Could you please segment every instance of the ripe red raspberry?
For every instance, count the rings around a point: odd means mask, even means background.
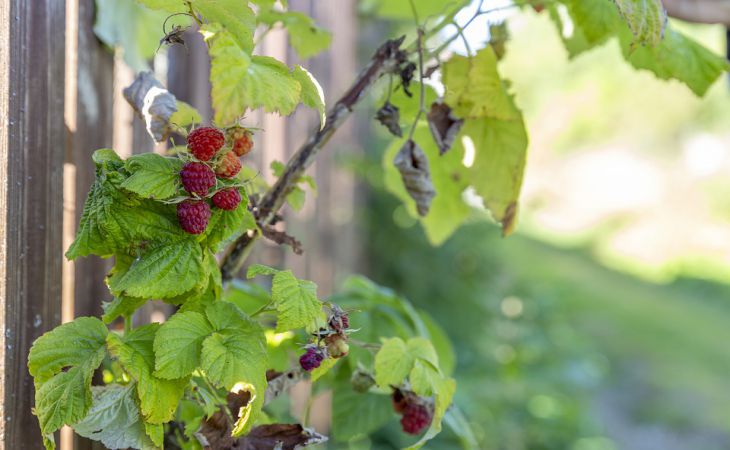
[[[228,130],[228,135],[233,144],[232,149],[235,154],[240,157],[245,155],[251,151],[253,147],[252,133],[248,129],[241,127],[233,127]]]
[[[215,174],[210,167],[205,164],[197,162],[188,162],[183,167],[180,173],[184,189],[189,193],[203,196],[207,195],[209,189],[217,184]]]
[[[187,200],[177,205],[177,214],[179,222],[184,231],[193,234],[200,234],[204,232],[207,226],[211,213],[210,207],[206,201],[199,201]]]
[[[241,202],[242,198],[240,192],[235,188],[227,188],[220,191],[213,195],[212,200],[213,204],[217,207],[224,210],[235,210]]]
[[[424,405],[415,401],[415,403],[409,403],[405,408],[400,422],[403,430],[406,433],[415,435],[420,433],[424,429],[429,426],[432,420],[432,412]]]
[[[219,176],[223,178],[231,178],[235,176],[241,169],[241,163],[236,154],[232,150],[223,156],[216,167],[215,173]]]
[[[191,131],[188,137],[188,148],[195,157],[201,161],[208,161],[222,148],[225,143],[225,137],[221,131],[212,127],[202,127]]]
[[[323,354],[316,348],[311,347],[307,349],[306,353],[301,356],[299,360],[301,367],[306,371],[310,371],[314,369],[319,367],[324,358]]]

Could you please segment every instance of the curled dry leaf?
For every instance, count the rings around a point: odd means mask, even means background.
[[[415,200],[419,215],[423,216],[427,215],[432,201],[436,194],[431,178],[428,160],[422,149],[412,140],[408,140],[402,147],[397,154],[394,160],[394,164],[400,173],[408,194]]]
[[[148,132],[156,142],[163,142],[171,132],[169,121],[171,116],[177,109],[175,96],[168,91],[154,76],[151,72],[141,72],[130,86],[124,89],[123,93],[126,100],[143,119]]]
[[[398,107],[392,104],[387,100],[384,105],[376,112],[375,119],[379,121],[383,125],[395,136],[402,137],[402,131],[400,125],[400,116]]]
[[[267,449],[294,450],[322,443],[328,440],[326,436],[317,433],[313,430],[305,428],[298,424],[270,424],[254,427],[247,436],[242,437],[237,440],[235,449],[239,450],[260,450]]]
[[[427,115],[429,128],[439,149],[441,155],[445,154],[451,147],[465,120],[460,119],[453,115],[451,107],[444,103],[434,102],[431,106],[431,108]]]
[[[208,449],[225,449],[234,448],[237,439],[232,437],[233,425],[225,412],[219,410],[210,417],[203,420],[200,429],[196,434],[197,440]],[[251,401],[251,396],[250,392],[243,390],[236,392],[229,392],[226,397],[228,410],[235,415]]]

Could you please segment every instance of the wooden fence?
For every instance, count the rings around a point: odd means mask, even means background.
[[[33,385],[25,364],[32,340],[61,323],[79,316],[101,314],[101,301],[110,299],[103,280],[110,263],[93,257],[68,262],[61,256],[72,240],[94,173],[91,155],[96,148],[113,147],[123,156],[156,149],[120,93],[135,75],[123,62],[118,50],[116,55],[98,41],[92,30],[95,11],[94,0],[0,0],[0,19],[4,25],[0,35],[0,208],[3,214],[0,223],[0,285],[2,373],[0,413],[0,448],[11,450],[43,448],[38,426],[31,411],[34,401]],[[358,125],[350,122],[330,144],[329,157],[322,158],[311,171],[319,186],[316,198],[309,197],[303,211],[287,222],[287,228],[305,243],[305,255],[298,257],[281,247],[260,243],[253,257],[260,262],[291,267],[298,275],[318,282],[322,296],[329,294],[340,277],[358,266],[359,242],[352,221],[358,202],[358,190],[351,174],[336,168],[333,150],[356,152]],[[357,70],[356,0],[291,0],[290,8],[307,12],[334,34],[332,51],[312,59],[306,65],[327,89],[328,101],[343,91]],[[177,97],[196,106],[209,118],[208,60],[204,44],[191,33],[187,51],[181,46],[155,58],[155,70]],[[285,161],[315,124],[316,114],[303,111],[288,119],[252,112],[246,123],[266,129],[256,136],[256,151],[246,162],[255,165],[271,181],[268,166],[273,159]],[[291,62],[299,62],[287,48],[286,34],[276,31],[268,34],[258,51]],[[164,305],[151,303],[135,318],[140,322],[163,320],[168,311]],[[62,449],[92,449],[93,443],[75,438],[67,430],[62,433]],[[315,427],[327,428],[327,397],[314,402],[320,412]]]

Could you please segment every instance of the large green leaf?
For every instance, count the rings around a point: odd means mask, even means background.
[[[191,311],[189,312],[179,312],[173,315],[162,325],[155,338],[154,345],[156,375],[162,378],[171,379],[177,379],[190,375],[200,364],[200,356],[203,340],[211,334],[213,329],[203,314]]]
[[[730,67],[725,59],[688,37],[672,28],[668,28],[662,41],[654,47],[640,47],[632,49],[630,44],[624,38],[622,45],[624,56],[634,67],[651,71],[660,79],[676,79],[684,83],[698,96],[703,96],[707,91]]]
[[[81,436],[101,442],[106,447],[112,449],[124,449],[128,448],[147,449],[157,448],[147,435],[145,431],[145,425],[141,418],[134,397],[135,383],[126,386],[114,385],[92,387],[93,403],[86,416],[79,422],[73,425],[74,431]]]
[[[114,279],[110,279],[109,286],[115,295],[127,295],[135,297],[156,298],[162,298],[173,297],[186,292],[201,284],[208,275],[207,271],[203,264],[203,254],[200,244],[192,238],[187,238],[183,240],[161,243],[145,252],[133,262],[126,273]]]
[[[162,36],[161,26],[168,14],[164,12],[151,10],[134,1],[128,0],[123,1],[115,0],[96,0],[96,20],[94,26],[94,32],[103,42],[111,47],[119,46],[124,49],[123,56],[128,65],[136,71],[150,70],[149,63],[159,45],[159,41]],[[190,18],[179,17],[177,23],[188,23]]]
[[[65,424],[71,424],[83,418],[91,404],[92,400],[90,385],[94,370],[99,366],[105,355],[105,340],[108,332],[106,327],[99,319],[88,317],[80,317],[71,322],[66,323],[43,335],[36,340],[30,350],[28,361],[29,372],[34,378],[36,393],[35,413],[38,417],[42,433],[46,436],[51,435]]]
[[[135,329],[123,337],[110,333],[107,338],[107,343],[110,353],[117,358],[124,369],[136,382],[136,388],[141,411],[145,417],[145,421],[154,424],[161,424],[171,420],[188,382],[187,378],[172,380],[160,378],[153,373],[155,368],[155,355],[153,349],[153,342],[161,324],[153,323]]]
[[[305,105],[316,110],[320,113],[320,126],[324,127],[326,120],[326,110],[324,94],[322,87],[313,75],[303,67],[296,65],[292,73],[293,78],[298,81],[301,86],[301,102]]]
[[[667,13],[662,4],[661,0],[614,0],[615,3],[620,13],[627,23],[634,36],[634,41],[642,45],[647,45],[652,47],[658,45],[662,39],[667,22]]]
[[[135,155],[126,160],[126,167],[131,175],[121,183],[122,187],[143,197],[157,199],[166,199],[175,195],[181,185],[179,173],[182,167],[182,161],[177,158],[165,157],[155,153],[146,153]]]
[[[280,271],[274,275],[272,283],[272,295],[278,314],[276,331],[280,332],[302,328],[312,330],[317,328],[318,321],[323,315],[321,302],[317,298],[317,285],[310,281],[297,279],[291,271]]]
[[[175,216],[174,207],[143,198],[121,188],[124,178],[120,170],[123,166],[122,161],[110,150],[100,150],[95,153],[94,158],[97,165],[96,179],[87,197],[75,239],[65,255],[70,259],[91,254],[106,257],[119,252],[133,254],[144,244],[156,241],[166,241],[184,236]]]
[[[265,336],[261,327],[255,322],[246,316],[232,304],[225,302],[217,302],[207,308],[206,315],[215,331],[203,341],[201,361],[201,367],[212,382],[229,390],[235,387],[249,391],[252,396],[249,408],[239,416],[234,430],[236,435],[241,435],[248,430],[263,406],[266,384],[266,372],[268,365]]]
[[[463,118],[472,118],[489,117],[506,120],[517,119],[520,114],[510,98],[497,70],[497,58],[491,46],[486,46],[473,57],[453,56],[443,65],[442,73],[445,90],[444,100],[454,111],[457,116]]]
[[[237,0],[192,0],[191,2],[194,10],[202,15],[205,21],[209,23],[218,23],[230,34],[240,49],[249,54],[253,49],[253,34],[256,27],[255,16],[252,10],[245,1]]]
[[[458,144],[464,147],[465,153],[469,145],[473,146],[474,155],[473,164],[467,168],[467,175],[470,183],[482,199],[486,208],[490,211],[494,219],[502,224],[504,234],[509,235],[516,225],[516,216],[527,156],[528,137],[522,119],[507,121],[486,118],[475,120],[467,120],[462,128]]]
[[[424,367],[434,371],[437,378],[441,378],[440,371],[438,367],[438,358],[432,344],[427,339],[420,337],[414,337],[406,341],[397,337],[383,339],[382,347],[375,356],[375,378],[378,385],[385,387],[392,385],[400,385],[409,375],[412,379],[415,373],[419,385],[423,387]]]
[[[261,22],[271,26],[277,23],[282,23],[289,33],[290,43],[301,59],[307,59],[326,49],[330,44],[332,36],[329,32],[317,26],[312,18],[301,12],[289,11],[285,11],[267,10],[258,15],[257,19]]]
[[[367,436],[395,418],[390,396],[370,393],[359,393],[353,390],[350,380],[350,371],[339,369],[333,392],[332,407],[332,429],[333,437],[338,441],[347,441],[359,436]]]

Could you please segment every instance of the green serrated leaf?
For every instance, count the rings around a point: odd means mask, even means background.
[[[667,13],[663,6],[661,0],[613,0],[621,15],[625,20],[634,36],[634,42],[643,45],[647,45],[653,47],[659,44],[663,37],[667,22]]]
[[[121,316],[130,316],[138,309],[148,301],[147,299],[124,296],[120,297],[116,297],[110,302],[103,302],[102,306],[104,313],[102,317],[103,321],[108,324],[112,322],[117,318]]]
[[[142,449],[161,447],[162,443],[153,443],[145,432],[145,427],[134,399],[134,383],[125,386],[113,385],[92,387],[93,395],[93,404],[84,418],[79,422],[73,425],[74,431],[81,436],[101,442],[106,448],[115,449],[133,448]]]
[[[198,124],[202,122],[202,117],[196,108],[185,102],[178,100],[176,102],[176,111],[170,116],[169,123],[182,127],[186,127],[194,124]]]
[[[249,7],[247,2],[243,2],[239,0],[192,0],[191,2],[194,10],[202,15],[206,22],[220,24],[231,36],[240,49],[249,55],[253,49],[253,36],[256,26],[255,16],[253,10]]]
[[[326,122],[326,110],[324,92],[320,84],[312,74],[304,68],[298,65],[296,65],[292,73],[293,78],[298,81],[301,86],[301,102],[306,105],[316,110],[320,113],[320,128],[323,128]]]
[[[162,37],[161,24],[168,15],[166,12],[151,10],[134,1],[102,0],[96,0],[96,20],[94,26],[94,32],[104,43],[111,47],[119,46],[124,49],[123,55],[126,63],[136,71],[150,70],[149,63],[159,45],[159,41]],[[177,21],[187,24],[191,19],[181,17]]]
[[[164,426],[161,424],[152,424],[145,422],[144,424],[145,432],[146,434],[155,446],[162,448],[164,443]]]
[[[323,315],[321,302],[317,298],[316,291],[317,285],[310,281],[297,279],[291,271],[280,271],[275,274],[272,281],[272,297],[278,313],[276,331],[280,332],[302,328],[309,330],[315,329],[318,321]]]
[[[143,243],[148,244],[155,241],[166,241],[182,237],[184,233],[177,223],[173,206],[142,198],[121,188],[123,177],[118,171],[106,167],[118,164],[107,152],[95,154],[95,159],[99,159],[96,178],[87,197],[75,239],[65,255],[70,259],[95,254],[102,257],[107,257],[115,253],[134,253]]]
[[[254,395],[251,400],[251,410],[237,420],[236,431],[238,435],[245,433],[250,427],[263,405],[266,386],[266,372],[268,365],[265,336],[260,326],[241,312],[232,303],[220,302],[207,307],[206,314],[215,331],[203,341],[201,361],[201,367],[214,385],[236,390],[252,385]]]
[[[203,256],[200,244],[190,237],[176,242],[162,243],[146,251],[132,263],[127,272],[109,283],[109,287],[115,295],[127,295],[136,297],[155,298],[167,298],[182,294],[201,284],[205,279],[207,272],[203,264]]]
[[[350,380],[349,372],[341,369],[337,372],[337,377],[334,387],[332,406],[332,429],[333,437],[338,441],[348,441],[357,436],[368,435],[380,428],[396,417],[389,396],[370,393],[359,393],[353,390]]]
[[[248,267],[247,274],[247,278],[250,279],[260,275],[266,275],[264,276],[274,275],[279,272],[279,270],[265,265],[259,264],[254,264]]]
[[[126,167],[131,175],[121,183],[122,187],[143,197],[161,200],[171,197],[177,193],[180,187],[180,178],[179,173],[182,167],[182,159],[165,157],[155,153],[145,153],[130,157],[126,162]]]
[[[443,66],[442,72],[445,89],[444,101],[450,106],[458,117],[465,118],[493,117],[499,119],[510,120],[519,118],[519,112],[512,101],[497,70],[497,58],[491,46],[487,46],[477,52],[475,56],[470,58],[457,55],[451,57]]]
[[[160,324],[153,323],[135,329],[123,337],[110,333],[107,338],[107,345],[111,354],[116,357],[124,369],[136,382],[136,389],[141,410],[146,422],[153,424],[161,424],[171,420],[188,383],[188,378],[173,380],[159,378],[153,374],[155,367],[155,355],[153,349],[153,344],[156,334],[160,328]]]
[[[270,9],[259,14],[257,18],[261,23],[272,26],[278,23],[282,23],[289,33],[290,43],[301,59],[307,59],[326,49],[330,45],[332,36],[329,32],[317,26],[312,18],[301,12],[287,11],[278,11]]]
[[[522,185],[527,154],[528,139],[523,120],[504,121],[486,118],[478,120],[467,120],[462,128],[457,145],[463,146],[465,152],[467,146],[473,146],[474,159],[467,171],[469,181],[484,202],[485,207],[490,211],[494,219],[502,224],[504,234],[509,235],[516,225],[517,206]]]
[[[200,356],[203,340],[212,333],[213,329],[203,314],[193,311],[188,312],[179,312],[171,316],[161,327],[155,337],[154,343],[155,365],[155,375],[161,378],[170,379],[177,379],[190,375],[200,364]]]
[[[91,404],[92,400],[90,385],[93,372],[101,363],[106,353],[104,343],[108,332],[106,326],[98,319],[90,317],[81,317],[56,328],[38,338],[31,347],[28,359],[28,369],[34,379],[36,390],[36,398],[35,413],[38,417],[42,433],[48,436],[66,424],[71,424],[83,418]]]
[[[404,381],[412,369],[415,360],[414,356],[409,353],[406,342],[399,338],[389,338],[383,339],[382,346],[375,358],[375,375],[376,383],[382,387],[387,387],[391,385],[399,385]]]
[[[687,36],[671,28],[667,28],[664,39],[654,47],[640,47],[633,49],[627,39],[622,39],[622,49],[625,57],[631,65],[637,68],[652,71],[659,79],[677,79],[685,84],[698,96],[703,96],[712,85],[720,78],[722,74],[730,70],[730,66],[725,58],[716,54]]]
[[[139,3],[151,9],[163,10],[172,13],[187,11],[187,6],[184,0],[135,0]]]

